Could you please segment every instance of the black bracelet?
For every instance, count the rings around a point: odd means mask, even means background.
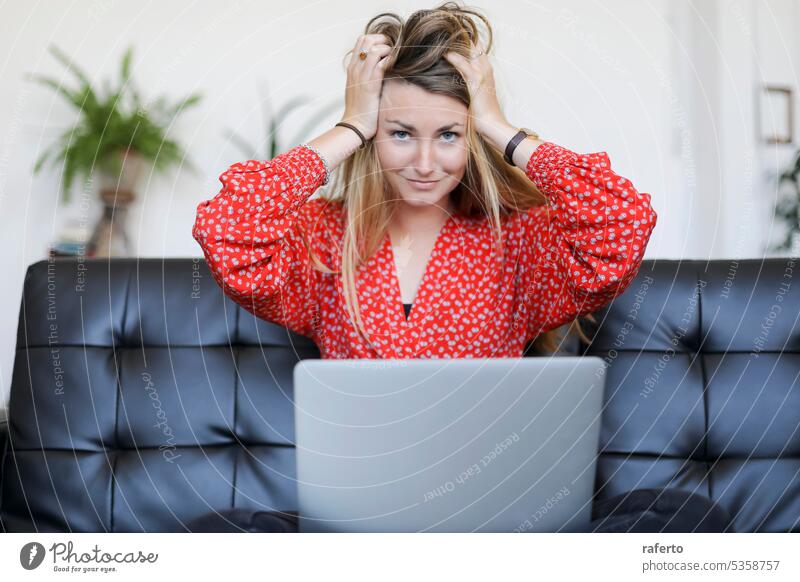
[[[514,166],[513,159],[513,154],[516,148],[522,141],[528,137],[534,137],[534,139],[539,139],[539,135],[534,131],[527,128],[521,128],[511,139],[508,143],[505,149],[504,158],[509,165]]]
[[[335,124],[335,126],[341,126],[349,128],[358,134],[360,138],[362,143],[358,149],[363,149],[367,146],[367,141],[361,131],[360,132],[357,128],[350,124],[345,122],[340,122]]]

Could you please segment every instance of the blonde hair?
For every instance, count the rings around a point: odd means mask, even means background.
[[[384,70],[384,80],[399,79],[431,92],[452,97],[470,107],[469,91],[460,73],[442,56],[449,50],[469,57],[471,44],[479,39],[479,33],[474,18],[484,22],[489,40],[483,44],[488,55],[492,47],[492,30],[487,18],[473,8],[461,7],[455,2],[446,2],[434,9],[416,11],[404,21],[394,13],[381,13],[371,19],[364,29],[364,34],[383,34],[389,37],[392,48]],[[396,203],[382,173],[373,139],[367,145],[346,159],[331,177],[330,192],[319,195],[329,202],[343,202],[347,212],[346,227],[341,252],[341,272],[331,271],[311,252],[310,245],[305,241],[313,265],[322,272],[341,275],[346,306],[358,332],[367,340],[356,294],[356,271],[378,248],[388,228]],[[468,114],[466,133],[468,155],[464,179],[450,194],[456,212],[465,217],[488,216],[496,237],[496,250],[501,244],[501,217],[535,206],[547,205],[547,200],[520,168],[508,166],[501,155],[475,130],[472,117]],[[537,336],[533,343],[537,351],[556,352],[561,338],[555,328]],[[590,342],[575,319],[567,332],[576,324],[579,336],[586,343]]]

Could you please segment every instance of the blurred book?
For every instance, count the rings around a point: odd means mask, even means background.
[[[65,241],[53,243],[50,247],[49,252],[49,257],[66,256],[92,256],[88,251],[87,242],[73,241],[75,242]]]
[[[94,253],[85,236],[85,229],[82,224],[78,219],[70,219],[63,224],[57,240],[49,245],[49,257],[64,256],[92,256]]]

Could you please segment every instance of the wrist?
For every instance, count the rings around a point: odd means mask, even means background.
[[[361,145],[361,138],[351,129],[341,126],[334,126],[316,138],[310,141],[306,144],[316,151],[323,160],[327,162],[327,168],[328,173],[332,172],[339,164],[355,152]]]
[[[339,121],[341,123],[347,123],[355,127],[363,136],[367,141],[373,138],[376,132],[375,128],[371,128],[360,120],[360,116],[357,116],[345,114]],[[352,132],[352,128],[348,130]]]
[[[519,127],[512,125],[504,119],[499,119],[491,121],[484,122],[478,132],[497,150],[503,154],[508,143],[514,136],[519,131]]]

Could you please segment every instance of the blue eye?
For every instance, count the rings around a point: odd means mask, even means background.
[[[443,136],[449,134],[453,137],[450,139],[445,139],[446,142],[452,142],[456,140],[459,136],[459,134],[455,132],[451,131],[446,131],[441,134]],[[397,135],[399,134],[403,134],[407,135],[409,132],[402,130],[397,130],[390,133],[394,137],[398,137],[402,141],[407,141]]]

